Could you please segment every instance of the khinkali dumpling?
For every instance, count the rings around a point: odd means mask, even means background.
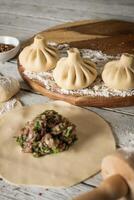
[[[78,49],[76,48],[70,48],[72,49],[68,50],[68,57],[64,57],[60,59],[57,63],[56,67],[53,72],[53,75],[54,79],[58,86],[59,86],[64,89],[73,90],[85,88],[89,86],[89,85],[93,83],[97,76],[96,66],[94,63],[87,59],[83,59],[80,55],[80,53]]]
[[[102,78],[105,84],[109,87],[115,89],[123,90],[130,89],[134,88],[134,56],[130,54],[125,53],[124,55],[123,53],[120,59],[121,60],[117,60],[109,62],[104,66],[104,69],[102,73]]]
[[[46,43],[45,38],[40,35],[38,35],[34,38],[34,42],[29,46],[25,47],[22,51],[19,56],[19,61],[20,63],[26,70],[35,72],[39,72],[48,71],[52,69],[56,66],[57,60],[58,62],[59,56],[58,51],[53,47],[51,47]]]

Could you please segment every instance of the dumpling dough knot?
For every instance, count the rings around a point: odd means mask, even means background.
[[[68,50],[68,57],[64,57],[60,59],[57,63],[56,67],[53,72],[53,75],[54,79],[58,86],[64,89],[73,90],[85,88],[92,84],[95,79],[96,79],[97,75],[96,65],[88,59],[85,59],[80,56],[80,53],[78,49],[76,48],[72,48]]]
[[[25,68],[25,70],[36,72],[41,72],[48,71],[54,68],[55,68],[57,62],[59,58],[59,54],[57,50],[57,49],[54,48],[47,44],[44,37],[40,35],[36,35],[38,36],[35,36],[34,41],[30,46],[25,47],[22,51],[19,56],[19,61],[21,65]]]
[[[133,89],[134,87],[134,56],[130,54],[126,53],[125,53],[121,56],[120,60],[111,61],[107,63],[104,67],[104,69],[102,73],[102,78],[105,84],[106,85],[110,88],[121,90]]]

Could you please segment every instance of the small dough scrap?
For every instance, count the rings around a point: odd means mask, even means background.
[[[104,67],[104,69],[102,73],[102,78],[105,84],[110,88],[119,90],[123,90],[134,89],[134,55],[133,55],[126,53],[124,55],[123,53],[120,59],[121,60],[112,61],[108,62]]]
[[[0,102],[4,102],[8,100],[12,97],[20,90],[20,86],[19,81],[11,77],[1,76],[0,77]]]
[[[57,49],[47,44],[44,37],[40,35],[36,35],[38,36],[35,36],[34,41],[30,46],[25,47],[22,51],[19,56],[19,61],[20,63],[26,70],[34,72],[42,72],[51,70],[54,68],[55,68],[57,62],[59,58],[59,54]]]
[[[68,55],[67,59],[66,57],[61,58],[57,63],[56,67],[53,72],[53,75],[54,79],[58,86],[64,89],[73,90],[85,88],[92,84],[96,78],[97,76],[97,74],[96,65],[88,59],[82,58],[78,49],[76,48],[70,48],[72,49],[68,50]]]
[[[80,182],[97,173],[100,169],[101,165],[101,161],[105,156],[114,152],[115,150],[115,142],[112,133],[111,129],[107,123],[99,116],[97,114],[90,111],[89,110],[74,106],[65,102],[60,101],[56,101],[42,105],[34,105],[27,107],[21,108],[10,112],[4,115],[0,120],[0,175],[6,180],[15,184],[33,185],[37,185],[45,187],[66,187],[71,186]],[[72,123],[76,124],[78,140],[75,144],[66,151],[60,153],[48,155],[44,157],[35,158],[31,154],[27,153],[23,153],[17,143],[14,137],[21,128],[24,127],[25,123],[35,118],[38,114],[42,113],[45,109],[50,109],[55,110],[61,114],[69,119]]]

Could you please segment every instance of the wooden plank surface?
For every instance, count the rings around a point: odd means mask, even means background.
[[[127,53],[134,54],[134,23],[125,21],[117,20],[102,20],[94,21],[87,20],[83,21],[78,21],[73,23],[65,23],[61,26],[55,27],[48,30],[44,30],[36,34],[42,35],[45,39],[49,41],[53,41],[59,43],[67,43],[72,47],[76,47],[81,49],[84,48],[88,48],[94,50],[98,50],[109,55],[114,55],[121,54],[125,52]],[[81,95],[77,94],[77,96],[73,95],[69,95],[63,94],[57,91],[49,90],[39,81],[35,81],[31,80],[28,76],[23,73],[27,66],[22,66],[18,58],[18,68],[20,73],[22,77],[35,91],[39,92],[43,95],[53,99],[63,100],[78,106],[88,106],[105,107],[109,107],[134,106],[134,95],[128,96],[126,95],[125,97],[116,95],[117,96],[111,96],[107,97],[103,96]],[[23,46],[24,47],[32,43],[34,38],[29,38]]]
[[[134,17],[133,13],[134,9],[134,0],[112,0],[114,1],[98,0],[53,0],[48,1],[46,0],[22,0],[24,1],[16,0],[0,0],[0,34],[17,36],[20,40],[24,40],[32,36],[36,33],[44,29],[44,27],[48,28],[54,25],[60,24],[64,22],[79,20],[90,19],[120,19],[134,21]],[[100,174],[82,183],[77,185],[70,188],[59,190],[54,189],[46,190],[42,188],[32,187],[25,187],[13,186],[8,184],[4,181],[0,181],[0,200],[67,200],[71,200],[71,198],[81,192],[89,190],[93,187],[98,185],[101,179]],[[134,141],[133,131],[134,129],[134,107],[130,107],[126,108],[117,108],[113,109],[103,108],[102,109],[92,108],[95,112],[99,114],[110,123],[113,128],[114,132],[116,136],[118,145],[127,146]],[[23,90],[17,95],[25,105],[36,103],[44,103],[50,101],[47,97],[43,97],[39,95],[29,92],[29,88],[21,80],[21,86]],[[10,75],[15,77],[20,80],[20,77],[16,69],[16,62],[11,61],[4,64],[0,64],[0,72],[6,75]]]
[[[134,4],[132,0],[126,0],[128,1],[120,0],[116,1],[116,0],[111,1],[101,0],[102,1],[96,0],[83,0],[85,1],[77,0],[72,0],[74,1],[68,0],[59,0],[57,1],[53,0],[49,1],[45,0],[40,0],[40,2],[37,0],[36,1],[32,0],[27,1],[25,0],[22,2],[19,0],[11,1],[13,0],[1,0],[1,12],[14,13],[20,15],[25,15],[35,17],[41,17],[49,19],[57,19],[65,22],[66,21],[75,21],[80,19],[84,19],[105,18],[109,19],[113,18],[116,19],[120,19],[133,20],[134,16],[133,15],[133,6]],[[11,8],[10,10],[8,9]]]
[[[36,187],[31,186],[27,187],[23,186],[19,187],[20,186],[14,186],[5,182],[1,180],[0,183],[0,199],[3,200],[71,200],[71,198],[77,195],[82,192],[85,192],[92,189],[89,185],[83,184],[82,183],[77,185],[70,188],[62,189],[46,189],[39,187],[38,188]]]

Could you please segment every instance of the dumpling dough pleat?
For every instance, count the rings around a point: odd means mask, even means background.
[[[87,59],[83,59],[80,55],[80,53],[78,49],[76,48],[70,48],[72,49],[68,50],[68,57],[61,58],[57,63],[56,67],[53,72],[53,75],[54,79],[58,86],[64,89],[73,90],[85,88],[92,84],[95,79],[96,79],[97,75],[96,66],[94,63]]]
[[[121,56],[120,60],[112,61],[107,63],[104,67],[104,69],[102,73],[102,78],[105,84],[110,88],[117,89],[121,90],[132,89],[134,88],[134,56],[126,53]]]
[[[43,36],[37,35],[34,39],[34,43],[29,46],[25,47],[22,51],[19,56],[19,61],[20,63],[26,70],[36,72],[41,72],[48,71],[54,68],[55,67],[57,62],[59,58],[59,54],[57,50],[53,47],[50,47],[46,42]]]

